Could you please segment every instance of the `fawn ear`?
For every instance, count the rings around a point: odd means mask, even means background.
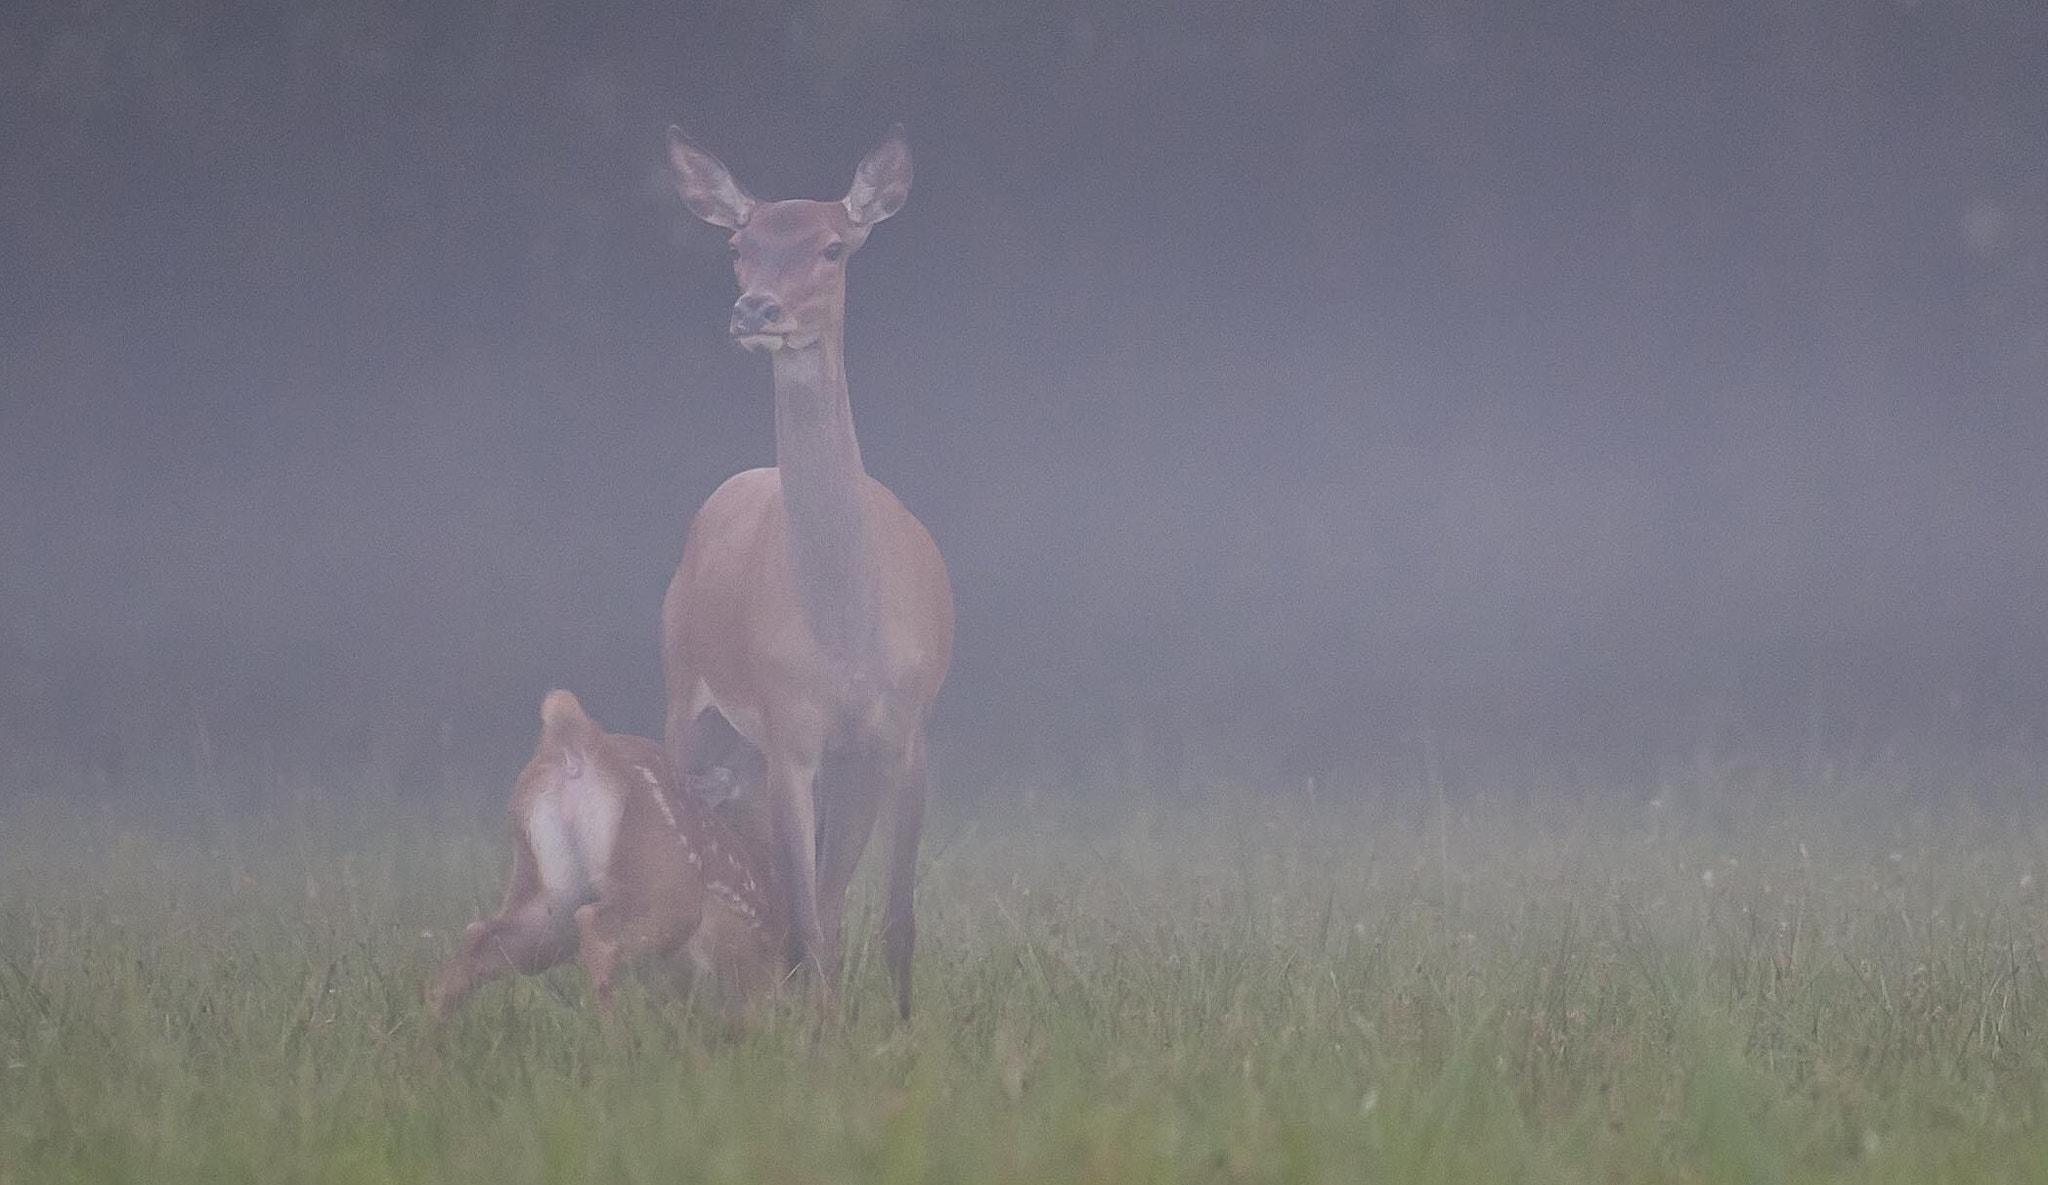
[[[899,123],[892,126],[883,142],[866,156],[857,167],[853,183],[842,203],[851,222],[857,226],[868,227],[898,213],[907,199],[912,179],[912,162],[903,125]]]
[[[691,212],[705,222],[731,230],[738,230],[746,224],[758,203],[739,186],[728,170],[717,158],[694,142],[679,127],[671,126],[668,131],[669,156],[676,175],[678,191]]]

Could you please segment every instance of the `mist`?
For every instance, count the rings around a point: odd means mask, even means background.
[[[907,207],[863,248],[849,275],[848,373],[865,462],[929,525],[952,569],[960,635],[933,732],[959,796],[985,791],[984,769],[1073,774],[1108,762],[1283,786],[1411,761],[1432,745],[1582,763],[1627,781],[1702,744],[1842,753],[2038,745],[2048,711],[2048,11],[2032,3],[1546,4],[1014,5],[879,0],[671,5],[333,3],[19,6],[0,16],[0,726],[14,762],[126,780],[241,758],[274,773],[376,769],[423,797],[451,793],[449,769],[516,769],[548,687],[572,687],[610,728],[659,735],[658,607],[695,507],[731,472],[773,461],[768,367],[725,341],[732,286],[721,233],[692,220],[673,192],[662,135],[680,123],[760,197],[836,197],[891,122],[907,123],[917,176]]]

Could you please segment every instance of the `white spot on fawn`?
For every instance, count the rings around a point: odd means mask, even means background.
[[[658,808],[670,828],[680,833],[678,822],[652,774],[643,768],[641,772],[647,775],[649,782],[647,792]],[[687,838],[684,842],[687,847]]]

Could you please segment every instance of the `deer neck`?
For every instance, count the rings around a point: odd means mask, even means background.
[[[806,348],[777,350],[772,354],[777,463],[788,520],[791,561],[807,623],[827,655],[858,668],[872,655],[878,639],[876,571],[863,508],[865,473],[853,424],[840,336],[834,332]]]

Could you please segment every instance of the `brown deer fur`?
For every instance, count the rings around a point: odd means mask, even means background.
[[[846,266],[876,225],[902,208],[911,184],[911,157],[900,126],[861,162],[842,201],[756,201],[713,156],[672,128],[669,148],[680,194],[696,216],[731,232],[729,248],[740,293],[728,329],[735,343],[770,358],[777,465],[743,472],[723,483],[697,513],[663,608],[663,653],[669,699],[665,741],[673,768],[697,776],[720,763],[709,749],[734,749],[758,766],[759,794],[742,794],[734,805],[770,843],[793,948],[828,996],[839,974],[844,897],[871,834],[879,827],[891,837],[882,943],[904,1017],[910,1010],[915,864],[927,798],[926,725],[950,661],[955,616],[945,566],[930,534],[889,490],[865,471],[854,429],[844,361]]]

